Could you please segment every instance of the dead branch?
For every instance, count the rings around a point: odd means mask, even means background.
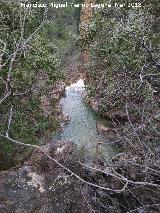
[[[9,117],[8,122],[8,127],[5,134],[6,135],[0,134],[1,137],[6,139],[15,144],[27,147],[30,147],[36,149],[40,151],[49,159],[55,163],[63,169],[68,172],[77,179],[81,182],[82,182],[90,186],[101,189],[101,190],[110,191],[115,193],[119,193],[123,192],[126,188],[128,184],[128,182],[127,181],[125,185],[124,185],[122,189],[114,189],[108,188],[94,184],[85,180],[79,176],[75,173],[71,171],[71,170],[60,163],[55,159],[53,158],[40,147],[40,146],[24,143],[11,138],[9,135],[13,113],[13,109],[11,108]]]
[[[143,205],[142,207],[137,208],[133,210],[128,211],[127,213],[130,213],[137,212],[137,211],[145,209],[149,207],[158,207],[158,205],[160,209],[160,203],[156,203],[156,204],[147,205]]]
[[[85,180],[79,176],[75,173],[71,171],[71,170],[60,163],[55,159],[53,158],[47,153],[39,146],[29,144],[18,141],[11,138],[9,137],[11,136],[7,135],[0,134],[1,137],[7,139],[11,142],[15,144],[24,146],[29,147],[36,149],[40,151],[49,159],[55,163],[63,169],[68,172],[81,182],[86,184],[92,187],[102,189],[100,190],[110,191],[115,193],[119,193],[123,192],[126,188],[128,184],[128,183],[127,181],[125,185],[124,185],[122,189],[114,189],[108,188],[95,184],[92,183]],[[157,185],[156,186],[157,188]]]
[[[4,53],[5,55],[6,49],[7,44],[3,41],[0,39],[0,41],[3,45],[3,49],[1,50],[0,57],[0,72],[2,68],[2,60]]]
[[[144,37],[142,40],[142,47],[146,49],[149,54],[151,61],[154,62],[155,65],[160,68],[160,64],[156,62],[156,61],[153,57],[151,52],[147,46],[144,40]]]
[[[10,113],[8,121],[8,128],[7,126],[6,136],[9,136],[9,133],[11,125],[13,112],[13,108],[11,106]]]

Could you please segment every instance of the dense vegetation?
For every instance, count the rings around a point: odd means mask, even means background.
[[[94,99],[98,113],[108,117],[114,120],[130,120],[129,124],[135,123],[135,125],[130,125],[123,129],[124,132],[128,132],[133,131],[144,124],[147,130],[140,136],[144,141],[145,139],[144,135],[149,134],[150,140],[154,141],[154,145],[158,143],[159,99],[159,85],[160,87],[159,74],[160,66],[159,59],[160,55],[159,48],[160,50],[159,23],[159,5],[158,1],[151,2],[149,1],[144,1],[141,8],[116,7],[106,8],[94,12],[94,17],[86,29],[86,33],[81,40],[82,47],[89,53],[90,60],[86,65],[88,69],[87,85],[89,98]]]
[[[61,60],[67,52],[69,52],[73,47],[72,43],[74,42],[77,31],[77,27],[76,23],[78,19],[74,19],[73,15],[75,12],[74,8],[67,8],[60,11],[54,8],[50,8],[46,12],[46,8],[22,8],[18,2],[10,0],[11,1],[1,1],[0,6],[0,62],[0,133],[5,135],[7,130],[9,117],[11,110],[13,114],[10,132],[12,138],[31,144],[36,144],[40,140],[52,134],[56,131],[59,124],[55,111],[55,107],[56,101],[52,94],[58,81],[63,80],[64,77],[60,70]],[[0,157],[1,165],[7,167],[13,160],[15,154],[19,159],[21,155],[17,155],[16,150],[18,150],[21,154],[21,148],[17,149],[17,146],[9,143],[1,137],[0,140]],[[42,1],[37,1],[37,3],[45,3]],[[2,164],[3,160],[5,165]]]
[[[60,181],[60,188],[63,192],[61,179],[65,180],[65,184],[71,184],[70,180],[80,187],[78,193],[80,193],[92,212],[158,212],[159,208],[160,186],[160,169],[159,165],[160,147],[160,38],[160,5],[158,0],[147,0],[141,1],[141,7],[127,7],[133,1],[120,1],[127,4],[115,7],[116,1],[97,1],[97,3],[109,3],[113,6],[96,9],[88,10],[88,20],[84,20],[80,27],[80,36],[78,40],[80,13],[80,8],[69,7],[64,9],[47,8],[22,8],[16,0],[1,0],[0,5],[0,170],[5,170],[27,159],[32,150],[27,147],[37,144],[42,144],[57,131],[60,126],[60,110],[57,106],[60,96],[57,92],[62,92],[59,87],[66,76],[61,70],[70,55],[76,53],[78,43],[81,50],[84,67],[81,67],[85,80],[87,95],[86,100],[98,114],[109,120],[112,126],[102,128],[109,136],[108,130],[115,134],[108,142],[120,148],[118,154],[107,161],[98,148],[103,142],[94,140],[97,154],[100,158],[96,159],[96,164],[93,168],[80,162],[78,154],[71,151],[74,145],[67,141],[65,156],[61,155],[65,146],[65,142],[57,145],[56,152],[53,144],[50,146],[52,157],[44,152],[39,146],[36,151],[37,159],[31,159],[30,164],[34,163],[38,159],[36,166],[44,179],[52,181],[52,186],[46,189],[54,189],[54,183]],[[82,181],[87,195],[87,200],[82,191],[81,185]],[[66,201],[71,203],[72,211],[74,206],[70,198]],[[54,172],[55,167],[58,171],[58,178]],[[39,0],[35,3],[49,2]],[[71,185],[67,185],[67,190],[72,188]],[[56,159],[58,153],[60,164]],[[20,142],[29,146],[21,146]],[[76,0],[75,4],[82,1]],[[89,4],[90,0],[84,1]],[[97,135],[99,130],[97,125]]]
[[[158,103],[153,99],[158,96],[159,88],[158,80],[160,67],[159,62],[159,28],[158,23],[159,19],[158,10],[158,1],[153,3],[143,3],[141,8],[107,8],[94,13],[94,16],[86,32],[86,37],[83,38],[82,45],[84,45],[90,53],[91,61],[89,65],[89,72],[90,78],[94,81],[94,85],[89,85],[88,90],[91,96],[96,96],[97,90],[102,102],[100,103],[102,112],[110,113],[118,111],[118,110],[125,111],[124,104],[126,94],[130,101],[131,101],[141,104],[140,108],[146,107],[146,103],[153,111],[153,105],[156,107]]]
[[[160,24],[160,6],[159,1],[143,1],[140,7],[136,8],[128,7],[126,3],[124,7],[114,7],[115,1],[106,1],[112,3],[112,7],[106,7],[94,10],[92,19],[83,32],[85,31],[80,39],[82,49],[87,53],[89,60],[86,64],[87,76],[86,83],[88,95],[87,100],[97,112],[107,118],[111,119],[113,128],[118,130],[120,134],[119,137],[111,141],[115,144],[119,144],[123,147],[120,159],[119,169],[117,170],[121,175],[123,174],[127,177],[135,181],[141,181],[153,183],[159,183],[160,130],[160,116],[159,112],[160,102]],[[133,194],[142,202],[143,199],[140,194],[146,193],[146,200],[148,193],[146,187],[138,189],[130,188]],[[156,203],[156,191],[152,198]],[[134,2],[132,1],[125,1],[128,3]]]

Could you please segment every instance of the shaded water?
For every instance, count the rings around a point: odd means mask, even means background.
[[[66,141],[70,140],[79,146],[80,150],[81,149],[88,154],[87,155],[93,156],[97,156],[96,147],[97,141],[105,143],[101,145],[100,144],[99,149],[107,159],[111,157],[115,152],[115,151],[111,145],[104,144],[107,142],[103,135],[99,134],[98,133],[96,127],[96,119],[98,119],[94,112],[89,109],[85,104],[83,100],[83,98],[85,94],[85,90],[84,81],[81,79],[77,81],[77,82],[66,87],[65,96],[61,100],[62,109],[64,113],[69,115],[70,119],[71,119],[69,123],[64,126],[64,128],[63,132],[59,133],[58,138],[60,140]]]

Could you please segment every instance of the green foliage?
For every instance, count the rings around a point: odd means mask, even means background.
[[[46,29],[46,34],[47,34],[49,38],[51,43],[57,47],[57,52],[62,61],[75,49],[77,41],[77,35],[79,32],[80,9],[80,8],[71,7],[69,3],[78,3],[82,0],[73,0],[68,2],[68,7],[64,8],[58,12],[61,14],[59,16],[53,15],[57,13],[57,9],[55,8],[49,8],[48,15],[50,19],[54,18],[54,22],[50,23],[50,28]],[[67,1],[63,0],[61,2],[61,3],[65,3]],[[60,3],[60,2],[56,0],[55,3]]]
[[[121,8],[105,8],[94,12],[94,16],[90,24],[86,29],[86,36],[80,39],[81,45],[83,49],[87,49],[90,53],[90,62],[88,65],[88,71],[91,79],[88,83],[88,88],[92,87],[92,93],[89,89],[89,93],[98,98],[101,105],[102,111],[108,113],[120,110],[124,111],[126,96],[129,100],[139,104],[143,107],[145,102],[149,105],[150,110],[153,110],[153,105],[157,108],[154,92],[158,88],[151,79],[152,74],[157,75],[156,78],[158,82],[159,75],[158,74],[159,70],[152,58],[157,62],[160,56],[159,48],[160,40],[158,28],[152,28],[156,25],[158,18],[157,9],[155,9],[155,4],[145,2],[142,8],[129,8],[125,7]],[[150,49],[152,57],[150,55],[146,48]],[[142,45],[144,39],[146,47]],[[100,89],[100,85],[104,88],[106,89]],[[158,2],[154,3],[158,5]]]
[[[1,8],[0,11],[0,18],[1,16],[0,27],[1,31],[0,35],[3,42],[1,45],[1,49],[3,49],[3,43],[6,43],[6,48],[2,58],[1,64],[5,64],[0,72],[0,101],[6,93],[6,84],[11,62],[10,56],[12,57],[17,47],[19,48],[11,68],[11,75],[10,86],[12,87],[10,96],[0,105],[0,133],[5,135],[7,128],[10,110],[11,106],[13,109],[13,114],[10,131],[10,135],[12,138],[25,143],[33,144],[37,144],[43,139],[48,137],[56,131],[59,124],[57,118],[55,118],[55,102],[53,101],[54,97],[51,96],[51,91],[53,91],[55,83],[63,78],[62,74],[58,69],[60,64],[60,60],[55,47],[50,41],[46,35],[46,31],[50,26],[48,22],[44,23],[43,28],[39,29],[36,34],[33,35],[30,40],[26,43],[25,42],[35,31],[40,26],[43,16],[43,10],[37,8],[30,11],[20,8],[18,3],[11,1],[0,3]],[[12,144],[0,137],[0,161],[8,158],[9,163],[14,156],[18,148],[15,144]],[[48,104],[48,109],[47,114],[44,113],[45,104]],[[46,97],[47,103],[43,104],[42,97]],[[27,149],[21,155],[25,156],[28,151]],[[24,21],[24,29],[22,30],[22,23]]]

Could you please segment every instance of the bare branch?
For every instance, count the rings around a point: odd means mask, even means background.
[[[160,64],[156,62],[156,61],[153,57],[151,52],[148,47],[147,47],[145,43],[144,38],[142,40],[142,47],[144,47],[147,51],[148,52],[150,57],[152,61],[152,63],[153,61],[155,65],[160,68]]]
[[[102,170],[95,168],[91,167],[80,162],[79,162],[81,165],[91,170],[96,170],[94,171],[100,172],[108,176],[111,176],[115,178],[123,181],[127,183],[128,185],[128,183],[136,185],[151,186],[160,188],[160,186],[158,184],[154,184],[149,182],[142,182],[144,181],[135,182],[128,179],[120,174],[116,172],[117,176],[113,174],[110,172],[108,172],[108,173]],[[113,170],[113,168],[111,165],[111,169]],[[115,173],[115,170],[114,171]]]
[[[158,206],[156,207],[160,206],[160,203],[156,203],[156,204],[147,205],[143,205],[142,207],[137,208],[133,210],[128,211],[127,213],[131,213],[136,212],[139,210],[141,210],[145,209],[149,207],[154,207]]]
[[[13,108],[11,106],[10,113],[8,123],[8,125],[7,129],[6,134],[7,138],[9,135],[10,127],[11,125],[13,112]]]
[[[5,53],[7,45],[5,42],[0,39],[0,42],[3,43],[3,49],[0,54],[0,72],[2,68],[2,60],[3,56]]]
[[[12,94],[10,92],[8,93],[1,99],[0,100],[0,104],[1,104]]]
[[[66,167],[60,163],[55,159],[53,158],[47,153],[39,146],[34,145],[30,144],[26,144],[19,141],[15,140],[9,137],[11,136],[7,135],[4,135],[0,134],[0,136],[6,139],[7,139],[13,143],[16,144],[24,146],[29,147],[36,149],[40,151],[52,161],[58,165],[66,171],[70,173],[72,175],[77,179],[82,182],[90,186],[101,189],[101,190],[110,191],[115,193],[119,193],[123,192],[126,188],[128,184],[128,182],[126,182],[126,183],[122,189],[114,189],[108,188],[94,184],[85,180],[76,174]]]

